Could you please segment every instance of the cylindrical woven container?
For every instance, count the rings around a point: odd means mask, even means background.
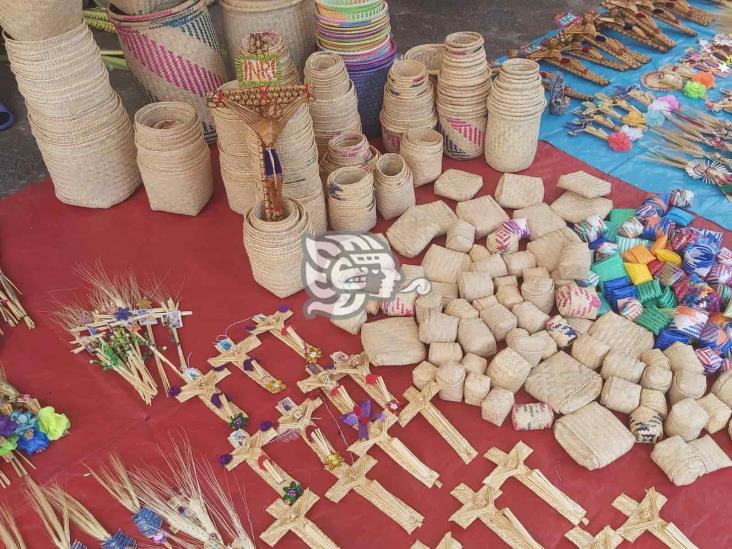
[[[640,405],[650,408],[658,412],[661,417],[666,418],[668,411],[668,404],[666,396],[663,392],[655,390],[643,388],[641,392],[641,396]]]
[[[489,393],[491,384],[491,379],[487,376],[471,372],[466,376],[464,387],[464,400],[466,404],[476,406],[481,406],[483,401]]]
[[[669,399],[672,405],[687,398],[698,399],[705,395],[707,387],[706,375],[686,370],[680,370],[675,373],[673,377],[671,386],[668,393]]]
[[[485,135],[485,158],[487,163],[497,170],[503,172],[516,172],[528,168],[533,162],[536,152],[542,115],[546,102],[538,62],[526,59],[509,59],[504,62],[487,99],[488,119]]]
[[[280,73],[279,81],[279,85],[283,86],[298,85],[301,83],[299,74],[289,54],[289,51],[283,38],[279,33],[271,31],[264,31],[262,32],[254,32],[243,38],[239,52],[242,55],[259,55],[263,54],[275,56],[277,60]],[[239,62],[235,62],[238,77],[241,78],[245,75],[240,74]]]
[[[497,302],[494,304],[484,308],[480,311],[480,317],[489,327],[494,336],[497,341],[502,341],[510,330],[517,327],[517,318],[513,313]]]
[[[637,442],[647,444],[655,444],[663,438],[663,419],[658,412],[645,406],[640,406],[630,413],[629,427]]]
[[[430,128],[410,128],[405,131],[401,138],[399,152],[411,169],[413,173],[415,187],[434,182],[442,173],[442,166],[444,139],[440,133]]]
[[[483,375],[487,367],[487,360],[484,358],[479,356],[472,353],[466,353],[461,363],[465,369],[467,373],[475,373]]]
[[[524,301],[515,305],[511,310],[517,319],[517,326],[526,330],[531,334],[541,331],[550,317],[529,301]]]
[[[440,130],[444,137],[444,153],[452,158],[463,160],[476,158],[482,154],[484,148],[486,115],[487,115],[486,100],[491,83],[484,45],[484,39],[480,34],[471,32],[459,32],[448,35],[445,40],[437,88],[437,98],[436,102],[439,120]]]
[[[428,74],[434,86],[435,85],[441,69],[444,46],[443,44],[423,44],[410,49],[404,54],[404,58],[422,63],[426,68]]]
[[[481,415],[482,419],[500,427],[511,412],[515,401],[513,392],[497,387],[493,387],[481,404]]]
[[[522,404],[514,405],[512,409],[512,422],[514,429],[520,431],[550,429],[554,420],[554,413],[552,409],[548,404],[542,403],[528,403]]]
[[[415,316],[418,323],[425,322],[428,317],[433,311],[441,313],[443,304],[441,296],[436,294],[427,294],[417,298],[415,302]]]
[[[257,186],[261,179],[259,154],[252,157],[250,151],[258,151],[261,147],[259,139],[254,131],[235,113],[227,107],[217,107],[211,109],[216,129],[221,173],[230,209],[242,215],[246,214],[255,205],[257,198]],[[238,87],[238,81],[230,81],[218,89],[229,89]]]
[[[375,226],[377,220],[373,173],[358,166],[340,168],[330,174],[328,178],[328,211],[332,229],[339,231],[368,231]]]
[[[471,301],[492,295],[494,291],[494,284],[489,274],[484,272],[465,271],[460,274],[458,280],[458,287],[461,298]]]
[[[505,307],[511,309],[524,301],[517,286],[502,286],[496,290],[496,297],[499,303]]]
[[[327,152],[330,140],[336,136],[343,134],[361,133],[361,121],[358,111],[358,101],[355,88],[346,70],[345,64],[338,55],[328,52],[314,52],[307,60],[304,71],[304,81],[311,86],[313,98],[309,105],[315,133],[316,141],[321,157]]]
[[[223,13],[223,28],[227,50],[231,55],[238,51],[243,39],[248,35],[255,32],[273,31],[279,33],[284,39],[293,62],[298,70],[302,70],[308,56],[315,50],[314,9],[313,3],[308,0],[220,0]]]
[[[146,15],[127,15],[117,12],[112,5],[109,11],[110,21],[114,24],[129,67],[147,101],[178,101],[193,105],[201,121],[205,140],[210,143],[217,139],[212,115],[206,104],[206,94],[217,89],[227,81],[228,72],[222,58],[219,44],[205,0],[187,0],[173,8]],[[241,39],[229,51],[238,51]]]
[[[15,74],[19,89],[25,98],[31,128],[52,179],[57,198],[65,203],[83,207],[108,208],[126,199],[139,186],[141,179],[137,164],[132,125],[119,97],[111,88],[108,72],[101,59],[99,50],[88,27],[79,19],[77,26],[62,34],[45,40],[21,42],[6,36],[5,43],[12,69]]]
[[[284,197],[283,202],[285,217],[279,221],[263,221],[263,204],[259,202],[244,218],[244,244],[255,281],[278,297],[283,298],[293,294],[303,289],[303,283],[301,273],[303,254],[301,239],[304,234],[313,232],[313,227],[303,206],[296,201]]]
[[[432,364],[426,361],[423,361],[412,370],[412,377],[414,386],[421,391],[426,385],[436,379],[438,368]]]
[[[529,279],[525,279],[521,286],[521,293],[524,299],[532,303],[545,313],[549,314],[553,308],[555,300],[554,281],[550,278],[533,278]]]
[[[137,147],[137,161],[152,210],[196,216],[210,199],[213,191],[213,178],[208,147],[203,138],[197,114],[192,106],[182,103],[150,103],[135,114],[135,143]]]
[[[711,435],[723,429],[727,426],[732,415],[732,410],[712,392],[697,401],[700,406],[710,415],[705,428]]]
[[[82,20],[82,2],[78,0],[45,0],[41,2],[30,4],[25,0],[3,0],[0,4],[0,26],[8,36],[20,41],[38,41],[43,40],[61,35],[78,26]]]
[[[359,166],[370,171],[375,168],[376,163],[382,154],[369,144],[368,140],[364,134],[360,133],[342,133],[332,138],[328,143],[328,149],[324,155],[320,164],[321,168],[321,176],[326,181],[332,172],[339,168],[349,166]]]
[[[514,393],[520,390],[531,370],[531,365],[519,354],[511,348],[505,348],[497,354],[489,364],[485,374],[491,378],[493,386],[509,390]]]
[[[478,319],[479,313],[471,304],[469,301],[461,298],[452,298],[445,306],[444,313],[461,319]]]
[[[436,379],[439,386],[440,386],[439,397],[444,400],[456,402],[460,402],[463,400],[465,379],[466,375],[464,368],[458,362],[452,361],[448,361],[441,365],[437,370]]]
[[[417,61],[403,59],[395,62],[390,69],[384,91],[383,107],[380,116],[382,132],[382,142],[387,152],[399,152],[402,136],[408,129],[433,129],[437,123],[433,90],[430,84],[425,66]]]
[[[672,384],[673,374],[671,370],[657,364],[650,364],[646,366],[640,381],[642,387],[666,392]]]
[[[376,163],[376,167],[374,171],[376,204],[378,211],[384,219],[391,219],[399,216],[416,203],[412,173],[404,159],[399,154],[389,153],[380,157]]]

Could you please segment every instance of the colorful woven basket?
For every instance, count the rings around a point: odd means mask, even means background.
[[[115,25],[127,62],[148,103],[159,101],[178,101],[193,104],[201,121],[206,142],[213,142],[216,138],[212,115],[206,104],[205,95],[209,92],[215,90],[227,81],[227,71],[222,58],[219,44],[205,0],[188,0],[174,8],[148,15],[128,16],[110,9],[110,21]]]

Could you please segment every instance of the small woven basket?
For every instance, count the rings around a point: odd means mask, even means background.
[[[414,186],[418,187],[435,181],[442,173],[442,165],[444,140],[440,133],[430,128],[410,128],[402,135],[399,152],[411,169],[413,174]]]
[[[390,153],[380,157],[376,164],[376,168],[374,172],[375,180],[375,192],[377,208],[382,217],[387,220],[399,216],[416,203],[414,189],[412,173],[409,167],[401,156],[397,154]]]

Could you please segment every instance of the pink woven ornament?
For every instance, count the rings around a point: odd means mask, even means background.
[[[584,318],[594,320],[601,303],[596,291],[592,288],[580,287],[575,284],[568,284],[557,289],[555,295],[555,299],[559,312],[563,316],[573,318]]]
[[[723,360],[721,356],[708,347],[704,347],[695,350],[696,356],[698,357],[704,368],[704,374],[710,375],[720,370]]]
[[[486,245],[487,249],[492,253],[508,254],[518,251],[519,243],[521,239],[529,238],[529,230],[527,221],[524,217],[503,222],[498,229],[487,236]]]
[[[644,309],[643,305],[639,300],[632,298],[624,298],[619,300],[618,301],[618,311],[620,315],[632,321],[639,317],[643,313]]]

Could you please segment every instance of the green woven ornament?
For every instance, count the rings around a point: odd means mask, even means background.
[[[639,284],[636,286],[638,298],[645,306],[647,302],[652,302],[660,296],[662,292],[658,278],[651,281]]]
[[[650,306],[645,308],[643,313],[636,318],[634,322],[650,331],[656,335],[671,322],[671,318],[669,317],[654,306]]]
[[[620,225],[624,222],[636,215],[636,210],[629,208],[614,208],[609,212],[608,219],[609,222]]]

